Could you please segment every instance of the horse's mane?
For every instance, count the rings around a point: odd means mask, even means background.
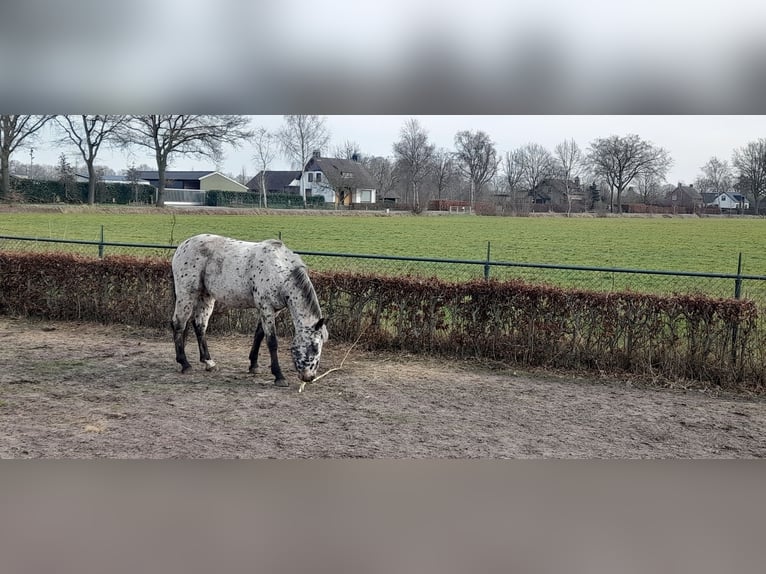
[[[321,318],[321,310],[315,290],[310,280],[305,266],[299,265],[292,269],[291,276],[302,295],[306,304],[314,315]]]

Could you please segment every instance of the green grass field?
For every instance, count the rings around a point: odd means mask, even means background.
[[[483,260],[491,242],[491,260],[656,270],[736,273],[738,253],[742,253],[744,274],[766,275],[766,220],[750,218],[605,218],[434,216],[347,216],[287,214],[281,215],[231,215],[190,213],[173,215],[151,208],[145,213],[111,213],[107,211],[62,213],[46,212],[16,212],[0,214],[0,234],[44,238],[98,240],[103,226],[106,241],[163,244],[178,243],[187,237],[204,231],[255,241],[280,236],[287,245],[296,251],[309,251]],[[598,281],[610,283],[606,288],[632,288],[645,280],[633,275],[627,285],[610,273]],[[338,260],[316,259],[308,265],[315,267],[338,266]],[[529,277],[538,272],[514,270],[506,275]],[[343,266],[358,266],[358,260],[343,260]],[[381,266],[382,262],[366,262],[367,269]],[[728,282],[721,292],[730,293]],[[473,274],[480,276],[481,270],[476,268]]]

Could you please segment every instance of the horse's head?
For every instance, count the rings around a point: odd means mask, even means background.
[[[310,382],[316,377],[323,343],[327,340],[328,336],[327,328],[324,323],[324,318],[320,318],[313,326],[303,327],[297,330],[291,346],[291,351],[295,367],[298,372],[300,379],[305,382]]]

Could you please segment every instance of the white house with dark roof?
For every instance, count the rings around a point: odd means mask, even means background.
[[[204,205],[206,192],[215,190],[222,191],[229,191],[248,192],[248,187],[216,171],[165,171],[165,203],[169,205]],[[137,174],[141,179],[145,180],[155,187],[159,187],[159,171],[141,171]]]
[[[738,193],[730,192],[723,192],[719,193],[702,194],[706,207],[717,207],[723,211],[749,210],[750,206],[749,201],[745,196]]]
[[[327,202],[335,203],[343,205],[358,204],[373,204],[377,202],[376,190],[372,177],[364,166],[358,159],[324,158],[315,150],[301,174],[302,182],[307,196],[323,196]]]

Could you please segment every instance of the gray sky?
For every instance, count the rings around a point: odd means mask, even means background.
[[[411,117],[417,118],[437,146],[454,150],[454,136],[460,130],[482,130],[488,133],[501,154],[531,142],[539,143],[550,150],[564,139],[575,139],[583,150],[596,138],[633,133],[669,151],[675,162],[668,175],[667,181],[691,183],[700,174],[700,168],[713,156],[730,161],[733,150],[766,135],[766,116],[683,115],[669,116],[634,115],[630,116],[591,115],[503,116],[472,115],[468,116],[404,115],[326,115],[327,126],[331,133],[331,144],[325,155],[336,145],[348,140],[358,143],[364,155],[392,156],[392,143],[397,140],[404,122]],[[222,171],[237,175],[244,169],[248,176],[255,174],[252,145],[245,145],[240,150],[227,149]],[[107,165],[119,173],[132,162],[154,166],[152,157],[138,150],[136,156],[128,157],[124,151],[103,150],[98,163]],[[56,164],[62,149],[45,145],[42,139],[35,147],[35,163]],[[171,167],[176,170],[199,169],[214,169],[208,161],[177,156]],[[262,126],[272,130],[280,129],[284,116],[252,116],[252,127]],[[22,149],[12,158],[25,163],[29,162],[28,149]],[[273,169],[291,169],[289,163],[281,158],[273,164]],[[76,158],[75,150],[67,150],[71,164]]]

